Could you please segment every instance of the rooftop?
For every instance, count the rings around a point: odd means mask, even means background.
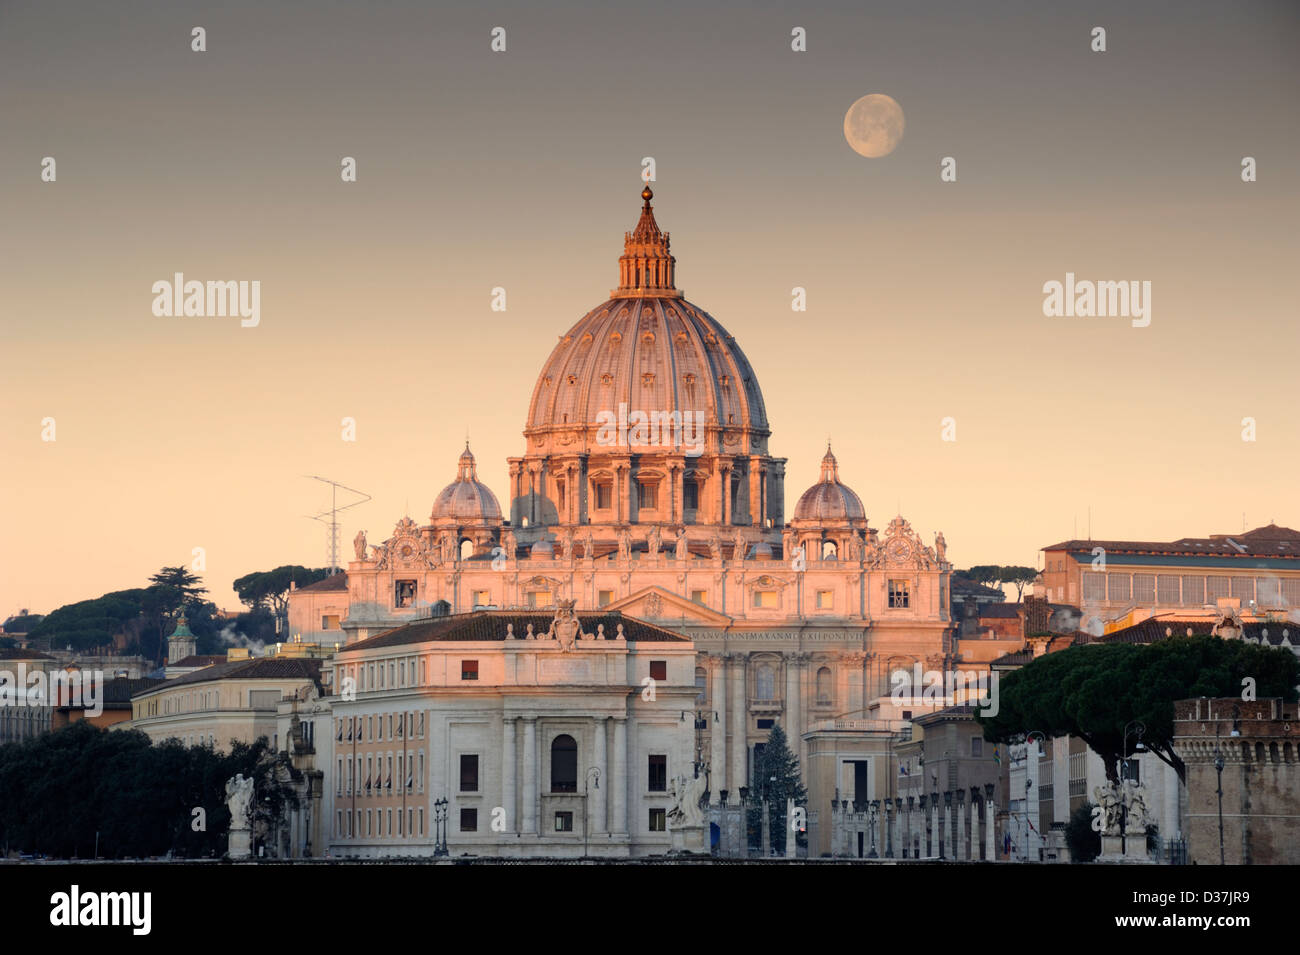
[[[469,613],[416,621],[340,648],[339,653],[376,649],[429,642],[504,641],[511,626],[515,639],[525,639],[530,623],[535,635],[539,637],[547,633],[555,617],[554,613],[521,613],[513,611],[478,611]],[[603,624],[606,639],[615,639],[621,623],[625,640],[632,642],[690,642],[687,638],[671,631],[616,612],[600,614],[577,614],[583,632],[595,634]]]

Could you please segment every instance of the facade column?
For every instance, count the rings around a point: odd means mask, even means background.
[[[733,503],[731,499],[731,474],[732,468],[729,466],[725,466],[721,469],[722,489],[722,523],[728,526],[731,522]]]
[[[524,834],[537,835],[538,789],[537,728],[535,719],[524,718],[524,732],[523,772],[524,780],[522,820]]]
[[[958,861],[967,860],[969,856],[966,844],[966,818],[964,797],[966,792],[959,788],[955,793],[956,806],[954,811],[955,817],[955,847],[954,858]]]
[[[975,861],[980,861],[980,844],[978,810],[978,795],[974,787],[971,788],[970,798],[970,860]]]
[[[607,720],[602,716],[594,721],[594,766],[599,772],[599,788],[588,790],[591,815],[589,822],[590,832],[597,833],[608,832],[606,795],[609,791],[610,781],[607,771]]]
[[[731,760],[730,784],[739,793],[739,787],[748,787],[750,782],[747,776],[747,729],[746,672],[747,654],[734,654],[729,662],[729,694],[732,705],[731,733],[732,737],[730,754]]]
[[[518,833],[519,821],[517,817],[516,796],[516,721],[513,717],[504,719],[502,769],[502,805],[506,812],[506,833]]]
[[[992,784],[985,784],[984,815],[986,850],[986,860],[992,862],[997,860],[996,849],[996,814],[992,797],[994,788]]]
[[[942,843],[941,819],[938,792],[931,794],[930,806],[931,810],[930,829],[931,834],[930,847],[927,857],[936,858],[940,856]]]
[[[786,657],[787,678],[785,708],[785,729],[791,751],[799,760],[801,774],[807,774],[801,737],[802,732],[801,713],[801,672],[805,664],[804,654],[792,653]],[[855,794],[855,796],[864,797],[869,794]]]
[[[614,746],[612,779],[613,797],[613,816],[609,828],[611,833],[616,836],[626,836],[628,832],[627,809],[627,799],[629,787],[627,768],[627,717],[614,717]]]
[[[710,729],[711,750],[710,755],[710,787],[719,799],[722,790],[728,789],[727,738],[728,721],[727,702],[728,663],[726,654],[719,656],[711,656],[707,658],[711,665],[710,676],[712,683],[711,691],[712,712],[717,714],[716,722],[711,722]]]

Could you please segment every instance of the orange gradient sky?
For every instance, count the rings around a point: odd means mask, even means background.
[[[656,218],[672,234],[679,288],[734,333],[756,370],[772,424],[771,453],[788,458],[786,513],[816,476],[827,436],[876,527],[900,510],[927,539],[942,529],[954,563],[1037,563],[1039,547],[1092,529],[1093,537],[1165,539],[1300,522],[1295,384],[1300,16],[1292,4],[1096,3],[1085,13],[1028,3],[833,4],[792,13],[781,5],[658,3],[652,16],[588,3],[442,10],[414,3],[96,5],[19,2],[0,5],[0,269],[2,305],[0,616],[130,588],[203,546],[213,599],[233,609],[232,578],[285,563],[324,564],[325,530],[305,517],[327,506],[328,491],[304,475],[321,474],[374,495],[344,517],[342,556],[358,528],[380,541],[404,513],[424,521],[468,434],[483,478],[505,503],[507,455],[519,454],[530,389],[556,339],[615,287],[623,233],[636,223],[641,157],[656,158]],[[180,271],[188,278],[261,281],[261,325],[242,329],[237,318],[155,318],[151,285]],[[1044,318],[1042,285],[1069,272],[1088,279],[1151,281],[1153,320]],[[906,136],[889,157],[863,159],[843,141],[843,111],[869,92],[889,93],[906,111]],[[1259,182],[1240,181],[1241,156],[1257,157]],[[357,157],[358,182],[340,182],[341,157]],[[791,27],[808,30],[808,53],[790,52]],[[958,182],[939,182],[942,157],[957,158]],[[489,52],[490,29],[507,28],[507,52]],[[808,312],[790,311],[791,287],[807,288]],[[1091,53],[1089,33],[1107,27],[1108,52]],[[40,182],[43,156],[56,157],[58,182]],[[194,25],[207,28],[207,53],[189,50]],[[507,289],[508,311],[490,311],[492,287]],[[340,440],[342,417],[357,419],[357,442]],[[957,441],[940,441],[943,417],[956,418]],[[1241,441],[1244,416],[1256,418],[1258,441]],[[57,419],[57,441],[40,440],[44,417]]]

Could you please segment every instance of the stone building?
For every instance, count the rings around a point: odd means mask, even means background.
[[[332,748],[332,762],[324,799],[330,856],[346,858],[433,857],[441,840],[450,855],[638,857],[673,850],[673,790],[696,776],[694,747],[695,651],[689,639],[615,612],[576,616],[567,605],[552,613],[485,611],[414,622],[344,647],[331,661],[333,733],[315,740]]]
[[[1300,842],[1295,838],[1300,825],[1300,757],[1294,737],[1300,729],[1300,706],[1274,698],[1246,701],[1236,698],[1198,698],[1175,702],[1174,746],[1186,765],[1185,815],[1189,863],[1202,865],[1241,864],[1285,865],[1300,863]]]
[[[141,730],[155,742],[175,738],[190,746],[207,744],[219,749],[227,749],[233,739],[248,744],[263,736],[278,750],[277,709],[283,697],[296,695],[302,688],[320,683],[320,660],[303,658],[267,657],[252,659],[232,659],[144,688],[132,696],[132,718],[112,727]]]
[[[814,737],[822,767],[809,773],[810,811],[824,811],[864,760],[870,789],[887,788],[887,749],[880,742],[903,713],[889,702],[889,674],[896,669],[944,671],[955,662],[946,544],[941,533],[928,544],[900,514],[887,521],[883,533],[871,525],[861,498],[843,481],[829,445],[817,480],[786,514],[786,460],[770,452],[771,427],[756,373],[732,333],[678,290],[669,234],[659,230],[647,186],[636,228],[625,236],[616,289],[561,336],[536,378],[524,418],[524,451],[508,461],[506,507],[483,481],[468,445],[458,459],[454,481],[436,495],[427,524],[404,518],[376,544],[359,532],[346,574],[290,593],[290,632],[308,640],[337,640],[336,621],[348,644],[426,618],[490,607],[543,612],[571,599],[581,614],[620,612],[681,633],[694,644],[700,762],[708,764],[711,800],[736,799],[749,784],[753,757],[779,719],[805,768]],[[826,833],[812,853],[831,851]]]

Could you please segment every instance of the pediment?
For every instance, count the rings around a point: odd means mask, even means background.
[[[602,609],[653,622],[698,624],[719,627],[730,626],[733,621],[730,617],[658,586],[652,585],[608,605]]]

